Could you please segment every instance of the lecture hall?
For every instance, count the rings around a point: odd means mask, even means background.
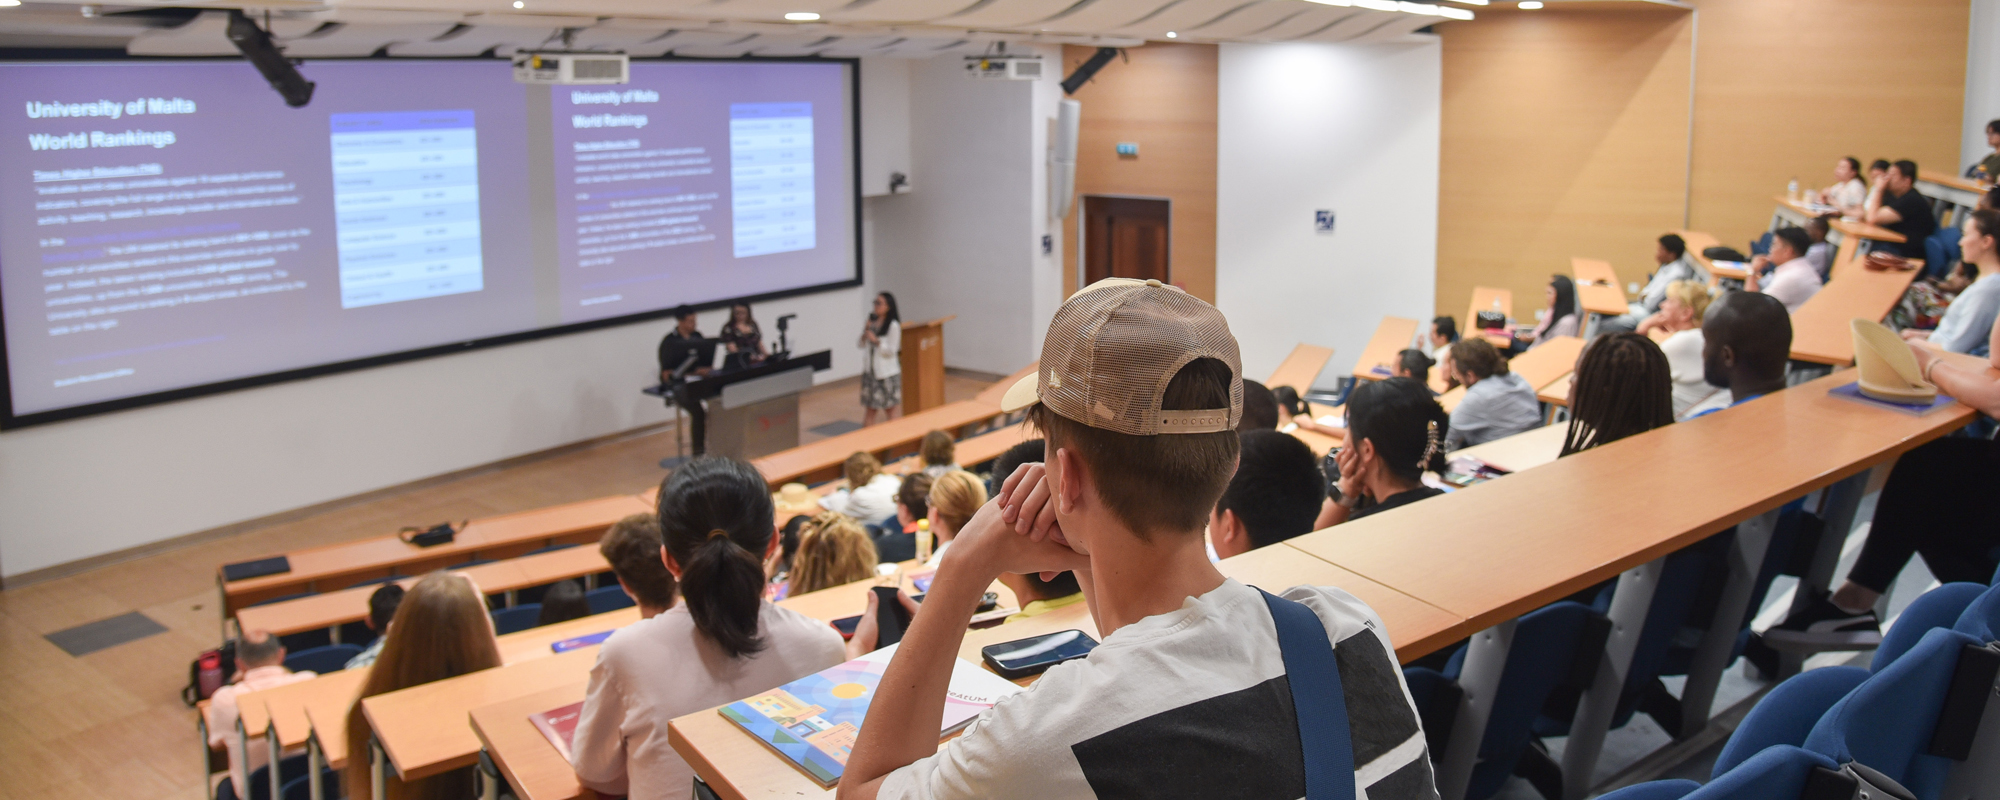
[[[2000,0],[0,0],[0,258],[0,721],[0,799],[87,795],[184,800],[763,800],[775,798],[1273,798],[1277,800],[2000,800]]]

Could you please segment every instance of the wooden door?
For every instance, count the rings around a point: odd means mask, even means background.
[[[1164,199],[1094,196],[1084,196],[1084,286],[1107,277],[1153,279],[1170,284],[1170,202]]]

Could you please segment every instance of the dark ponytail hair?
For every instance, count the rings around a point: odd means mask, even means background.
[[[758,628],[765,574],[761,560],[773,536],[774,508],[768,485],[759,472],[748,463],[718,456],[696,458],[673,472],[663,483],[657,504],[664,548],[681,567],[680,586],[683,599],[696,627],[734,658],[759,653],[767,645]]]
[[[1425,470],[1443,472],[1446,464],[1444,443],[1449,430],[1449,415],[1433,397],[1426,385],[1412,378],[1398,377],[1380,381],[1364,382],[1351,391],[1347,405],[1348,423],[1348,446],[1355,447],[1364,439],[1371,441],[1377,454],[1391,474],[1405,480],[1419,480]]]

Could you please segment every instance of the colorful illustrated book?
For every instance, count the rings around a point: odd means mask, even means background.
[[[880,681],[897,647],[890,646],[824,671],[721,708],[718,712],[793,764],[822,787],[830,788],[838,782]],[[1001,700],[1022,690],[1018,686],[960,658],[955,662],[939,732],[940,737],[958,731]]]
[[[1940,392],[1932,402],[1925,404],[1907,404],[1883,400],[1865,395],[1860,391],[1859,382],[1854,382],[1829,390],[1829,394],[1834,397],[1880,408],[1888,409],[1915,416],[1922,416],[1942,408],[1957,404],[1955,399]]]
[[[567,761],[571,760],[571,745],[584,703],[579,702],[529,716],[530,721],[547,739],[563,757]]]
[[[551,648],[554,653],[562,653],[594,645],[600,644],[609,638],[616,631],[604,631],[586,635],[558,641],[551,644]]]

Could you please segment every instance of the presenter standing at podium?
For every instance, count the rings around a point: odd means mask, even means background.
[[[706,414],[702,402],[687,395],[684,381],[686,377],[704,377],[712,371],[710,365],[697,363],[680,375],[675,375],[690,354],[700,352],[699,348],[690,351],[685,345],[703,338],[696,328],[697,317],[693,309],[684,305],[675,309],[676,326],[661,342],[658,353],[662,384],[671,389],[674,402],[688,413],[691,425],[690,437],[693,454],[699,456],[705,454],[705,430]]]
[[[900,403],[901,383],[899,355],[901,335],[899,312],[893,294],[883,291],[874,298],[872,310],[860,340],[865,355],[861,385],[861,401],[864,408],[864,427],[875,423],[878,410],[882,412],[884,421],[895,418]]]

